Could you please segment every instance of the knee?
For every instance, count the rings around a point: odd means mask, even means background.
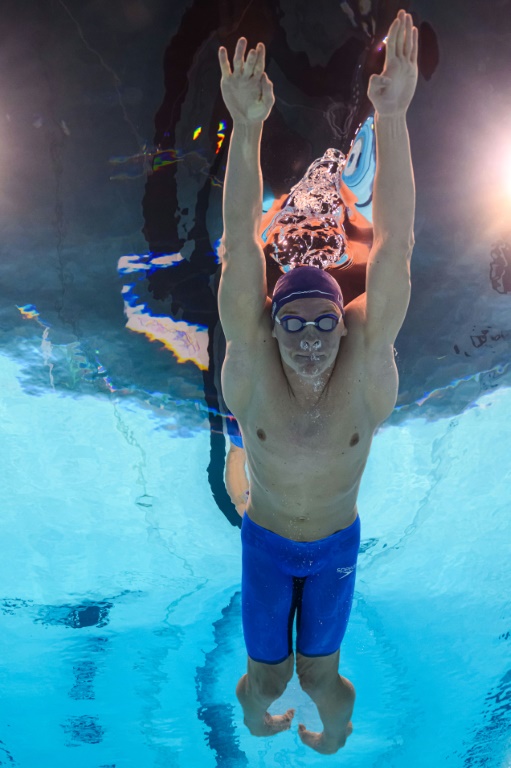
[[[243,694],[255,699],[268,700],[273,701],[281,697],[287,686],[287,681],[281,678],[248,674],[240,681],[237,691],[238,698],[240,701]]]
[[[288,681],[284,679],[273,679],[258,681],[257,685],[259,695],[264,698],[271,698],[273,701],[282,696],[287,686]]]
[[[323,675],[315,675],[312,673],[306,673],[299,676],[300,685],[303,691],[310,695],[315,695],[320,694],[328,690],[336,682],[331,677],[327,678]]]
[[[338,669],[340,650],[330,655],[318,657],[308,657],[301,654],[297,655],[297,674],[299,679],[300,685],[304,691],[310,695],[314,693],[322,693],[335,687],[338,683],[340,677],[338,673]]]
[[[318,669],[312,666],[304,670],[297,671],[301,688],[309,695],[318,695],[329,691],[337,686],[340,679],[339,674],[333,670],[327,670]]]
[[[286,662],[274,666],[265,664],[249,665],[249,671],[247,677],[247,686],[253,693],[262,697],[275,699],[280,697],[284,692],[293,675],[294,669],[294,660],[292,655]]]
[[[281,670],[276,674],[271,674],[263,676],[258,682],[261,694],[264,696],[272,697],[274,699],[281,697],[293,675],[293,668],[290,669]]]

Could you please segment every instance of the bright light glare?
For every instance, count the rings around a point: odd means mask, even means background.
[[[508,153],[507,160],[504,165],[504,178],[505,190],[507,195],[511,200],[511,148]],[[511,763],[509,767],[511,768]]]

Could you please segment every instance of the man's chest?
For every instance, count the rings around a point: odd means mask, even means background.
[[[284,473],[291,483],[298,483],[314,474],[319,482],[321,476],[329,476],[329,484],[334,480],[332,473],[343,472],[350,478],[365,463],[375,429],[377,424],[366,403],[363,372],[360,362],[345,354],[343,362],[332,373],[327,387],[317,397],[300,401],[293,395],[282,369],[264,373],[263,367],[255,383],[248,407],[237,413],[250,462],[266,475],[273,470]]]
[[[278,499],[279,509],[291,508],[326,509],[337,505],[352,492],[359,481],[365,466],[376,426],[364,408],[360,397],[350,394],[332,410],[329,403],[307,414],[282,401],[274,408],[257,400],[243,416],[240,422],[243,434],[254,499],[261,501],[260,492],[264,488],[264,504],[269,504],[271,499]]]
[[[280,458],[278,463],[285,462],[287,466],[298,466],[302,461],[309,462],[317,459],[319,463],[330,461],[333,455],[352,457],[364,450],[364,443],[370,442],[376,425],[367,408],[362,391],[331,392],[317,404],[304,408],[292,400],[287,393],[275,397],[260,387],[250,405],[241,416],[240,423],[246,438],[259,454],[258,447],[265,453],[269,452]]]

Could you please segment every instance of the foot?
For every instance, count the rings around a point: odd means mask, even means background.
[[[264,716],[262,722],[251,722],[246,719],[243,721],[249,729],[251,734],[255,736],[271,736],[289,729],[295,713],[295,709],[290,709],[283,715],[272,716],[267,712]]]
[[[320,733],[310,731],[306,729],[304,724],[299,724],[298,730],[299,736],[302,742],[316,751],[321,754],[335,754],[339,749],[345,745],[346,739],[352,732],[352,726],[351,722],[347,725],[345,737],[340,739],[329,738],[325,736],[324,732]]]

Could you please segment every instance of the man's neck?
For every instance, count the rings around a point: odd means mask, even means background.
[[[301,376],[288,366],[283,363],[284,372],[288,382],[290,395],[299,406],[306,409],[317,406],[325,394],[334,368],[334,364],[317,376]]]

